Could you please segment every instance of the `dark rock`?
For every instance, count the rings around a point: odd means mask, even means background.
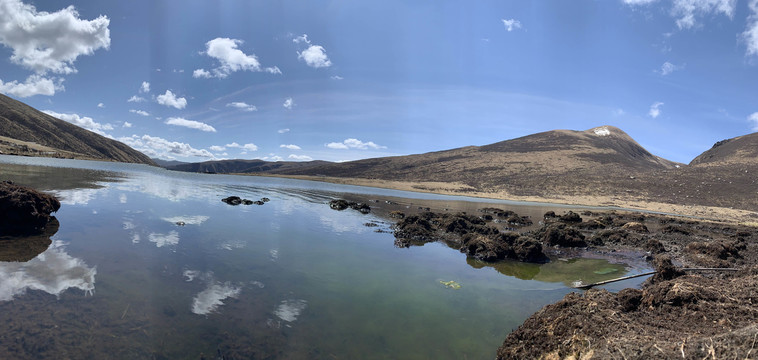
[[[268,202],[271,200],[269,198],[265,197],[261,198],[260,201],[265,202],[263,203]]]
[[[358,211],[364,214],[368,214],[371,210],[370,206],[364,203],[354,203],[352,202],[348,204],[350,208]]]
[[[434,227],[428,220],[416,215],[411,215],[399,222],[395,227],[396,246],[407,247],[411,245],[411,241],[433,241],[435,238],[435,232]]]
[[[248,199],[242,199],[241,202],[243,205],[252,205],[253,203],[253,201]]]
[[[547,256],[543,253],[541,244],[531,238],[514,233],[502,233],[494,235],[475,234],[467,234],[462,237],[460,250],[468,255],[483,261],[494,261],[506,259],[510,259],[528,262],[543,262],[547,260]]]
[[[39,192],[30,188],[6,182],[0,183],[0,236],[9,235],[29,235],[42,232],[47,224],[54,218],[50,214],[57,211],[60,207],[60,202],[53,196]]]
[[[727,267],[733,265],[736,259],[742,258],[740,251],[745,249],[747,245],[743,242],[733,241],[710,241],[706,242],[692,242],[687,245],[684,252],[695,262],[702,265],[712,267]]]
[[[559,217],[559,220],[563,222],[570,223],[581,223],[583,220],[580,216],[572,211],[569,211],[568,213]]]
[[[349,202],[345,200],[340,199],[338,200],[331,200],[329,203],[330,208],[336,210],[344,210],[348,208],[350,204],[349,203]]]
[[[654,239],[649,239],[646,243],[644,247],[644,249],[652,254],[658,254],[666,252],[664,245],[658,240]]]
[[[256,201],[252,201],[251,204],[259,205],[263,205],[266,204],[262,201],[258,200]]]
[[[399,219],[403,219],[405,218],[405,214],[403,212],[399,211],[391,211],[388,215],[392,218]]]
[[[223,198],[221,201],[230,205],[235,205],[233,206],[239,205],[242,203],[242,199],[240,197],[236,196],[230,196],[226,198]]]
[[[544,216],[545,219],[551,219],[556,217],[556,215],[554,211],[549,211],[545,213]]]

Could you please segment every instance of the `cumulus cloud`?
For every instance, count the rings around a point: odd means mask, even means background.
[[[367,142],[364,142],[354,138],[350,138],[340,142],[332,142],[325,145],[327,147],[333,149],[342,149],[344,150],[349,149],[353,149],[366,150],[370,148],[373,149],[385,149],[385,146],[378,145],[371,141]]]
[[[274,74],[281,74],[280,70],[277,66],[263,68],[255,54],[247,55],[237,47],[243,43],[242,40],[226,38],[217,38],[207,42],[205,51],[201,53],[214,59],[218,62],[219,66],[209,71],[204,69],[196,69],[193,73],[193,77],[198,78],[208,78],[212,77],[221,78],[226,78],[232,73],[238,71],[266,72]]]
[[[25,4],[19,0],[0,0],[0,42],[12,50],[11,61],[39,74],[50,72],[62,74],[69,74],[77,71],[73,64],[80,55],[90,55],[100,48],[108,49],[110,45],[109,20],[106,16],[100,16],[92,20],[84,20],[79,18],[79,14],[74,7],[70,6],[55,12],[38,12],[34,5]]]
[[[249,112],[256,111],[257,111],[257,107],[253,105],[248,104],[244,102],[233,102],[231,103],[227,103],[226,106],[228,107],[232,107],[240,110]]]
[[[134,95],[128,99],[127,102],[137,102],[137,103],[146,101],[146,99],[142,97],[135,95]]]
[[[289,110],[291,110],[294,105],[294,102],[292,98],[290,97],[284,100],[283,107]]]
[[[84,116],[80,116],[77,114],[69,114],[59,113],[49,110],[43,110],[42,112],[46,113],[46,114],[65,121],[73,124],[88,130],[99,134],[104,136],[108,136],[105,131],[113,130],[113,126],[108,124],[101,124],[96,122],[90,117]]]
[[[102,103],[98,103],[97,106],[99,108],[105,108],[105,105],[101,102]]]
[[[298,146],[293,144],[282,144],[281,143],[280,148],[284,148],[292,150],[301,150],[301,147]]]
[[[758,112],[755,112],[748,117],[749,122],[752,124],[752,131],[758,131]]]
[[[758,0],[751,0],[747,3],[750,10],[750,14],[747,20],[746,30],[743,32],[741,37],[746,44],[746,52],[748,56],[758,56]]]
[[[196,149],[186,143],[177,142],[171,141],[158,137],[147,135],[139,136],[135,134],[130,137],[123,137],[116,139],[135,149],[142,152],[151,157],[157,157],[170,158],[174,156],[185,157],[215,158],[213,154],[207,150],[203,149]]]
[[[310,44],[311,43],[308,39],[308,35],[306,34],[305,34],[298,36],[294,37],[292,41],[297,44],[302,43]]]
[[[130,123],[126,121],[125,120],[122,126],[125,128],[131,128],[133,126],[132,123]]]
[[[149,116],[150,114],[148,112],[141,110],[130,109],[129,111],[130,113],[134,113],[143,116]]]
[[[158,95],[156,99],[159,104],[170,107],[173,107],[177,109],[181,109],[185,108],[187,104],[187,100],[183,97],[178,97],[169,90],[167,90],[163,95]]]
[[[146,81],[143,81],[139,90],[140,93],[149,93],[150,91],[150,83]]]
[[[219,146],[215,145],[208,148],[211,149],[209,150],[216,152],[222,152],[226,150],[226,148],[222,146]]]
[[[207,124],[200,122],[177,117],[169,117],[165,122],[165,124],[185,127],[200,130],[206,132],[216,132],[215,128]]]
[[[274,162],[281,161],[285,160],[280,156],[276,155],[272,153],[269,154],[269,155],[265,157],[261,157],[260,159],[265,161],[269,161]]]
[[[23,98],[38,95],[44,95],[51,96],[55,94],[56,90],[64,90],[62,83],[63,79],[58,79],[57,82],[50,78],[35,74],[28,77],[25,82],[21,83],[17,81],[7,82],[0,81],[0,93]]]
[[[513,19],[501,19],[504,25],[506,30],[509,32],[522,28],[522,26],[519,20]]]
[[[226,147],[231,148],[237,148],[242,149],[245,151],[257,151],[258,149],[257,145],[250,143],[242,145],[239,144],[235,142],[234,142],[230,144],[226,144]]]
[[[304,61],[309,66],[315,68],[319,68],[328,67],[332,65],[331,61],[329,60],[325,50],[322,46],[318,45],[310,45],[307,49],[301,52],[298,52],[298,58]]]
[[[665,104],[662,102],[656,102],[651,105],[648,115],[653,118],[657,118],[660,114],[660,107]]]
[[[287,157],[290,159],[297,161],[312,161],[313,159],[312,157],[305,155],[299,155],[291,154]]]
[[[283,134],[288,132],[291,130],[288,128],[284,128],[286,129],[280,129],[277,131],[279,134]]]

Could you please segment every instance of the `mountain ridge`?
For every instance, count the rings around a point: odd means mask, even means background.
[[[0,140],[0,146],[8,153],[22,155],[76,158],[156,165],[149,157],[123,143],[105,137],[44,113],[24,103],[0,94]]]

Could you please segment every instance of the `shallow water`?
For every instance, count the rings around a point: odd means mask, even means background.
[[[507,262],[485,265],[439,243],[409,248],[394,248],[391,233],[378,233],[363,224],[371,220],[388,226],[385,220],[353,211],[332,211],[326,203],[331,199],[353,194],[410,203],[431,202],[477,204],[472,199],[283,179],[178,173],[137,165],[0,156],[0,180],[11,180],[54,193],[62,199],[62,208],[56,215],[61,225],[49,248],[28,262],[0,262],[0,320],[8,325],[0,329],[0,358],[201,358],[201,354],[213,359],[219,354],[237,358],[270,358],[473,359],[492,358],[507,334],[540,307],[558,300],[571,290],[566,285],[580,279],[589,282],[618,277],[642,270],[597,259],[565,259],[542,265]],[[219,200],[231,194],[254,200],[267,196],[271,201],[262,206],[228,206]],[[520,212],[545,212],[539,205],[496,202],[497,206]],[[461,285],[458,290],[444,285],[449,280]]]

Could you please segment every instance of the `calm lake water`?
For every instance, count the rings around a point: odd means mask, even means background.
[[[387,199],[409,203],[456,203],[471,207],[482,206],[473,199],[282,179],[179,173],[145,166],[109,163],[0,156],[0,178],[55,193],[63,204],[56,216],[61,224],[49,248],[28,262],[0,261],[0,358],[59,359],[73,358],[186,359],[211,358],[306,359],[491,359],[507,334],[535,311],[573,291],[565,285],[577,280],[597,281],[643,270],[595,259],[561,259],[542,265],[502,262],[494,266],[469,259],[458,251],[437,243],[405,249],[393,247],[394,236],[363,225],[372,220],[389,231],[387,220],[353,211],[334,211],[326,204],[330,199],[359,194],[380,200]],[[525,214],[543,214],[546,207],[497,201],[491,205]],[[255,201],[266,196],[272,200],[262,206],[229,206],[219,200],[232,194]],[[442,281],[456,281],[460,289],[446,287]]]

